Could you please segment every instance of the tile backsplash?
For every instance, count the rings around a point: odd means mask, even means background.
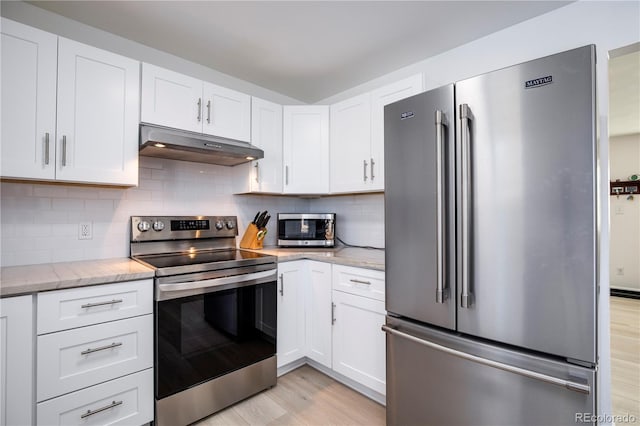
[[[229,167],[144,157],[140,157],[139,187],[123,188],[19,182],[2,182],[0,188],[0,229],[1,251],[0,264],[4,266],[129,256],[130,215],[181,215],[204,214],[237,215],[240,236],[257,211],[267,209],[273,214],[265,244],[276,245],[276,212],[335,211],[338,215],[338,236],[349,244],[384,246],[383,194],[343,196],[309,199],[282,196],[232,195],[233,174]],[[92,240],[78,240],[78,230],[80,222],[90,222],[92,226]]]

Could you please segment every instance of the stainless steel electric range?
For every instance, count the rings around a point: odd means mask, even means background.
[[[264,389],[276,385],[276,257],[248,251],[236,249],[237,222],[234,216],[179,216],[175,217],[139,216],[131,217],[131,258],[155,270],[155,424],[162,426],[187,425]]]

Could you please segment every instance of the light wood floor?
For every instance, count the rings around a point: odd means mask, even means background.
[[[314,369],[306,365],[278,378],[277,386],[209,417],[195,424],[199,426],[237,425],[385,425],[385,408]]]
[[[385,408],[308,366],[304,366],[279,378],[277,386],[196,423],[196,426],[239,425],[373,425],[385,425]],[[611,329],[612,399],[614,415],[633,415],[636,419],[640,419],[640,300],[611,297]]]
[[[611,344],[612,394],[613,415],[633,415],[640,424],[640,300],[617,297],[611,297],[610,301],[611,323],[610,321]]]

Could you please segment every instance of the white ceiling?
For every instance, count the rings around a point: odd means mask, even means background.
[[[178,56],[308,103],[313,103],[382,75],[565,5],[567,1],[477,1],[33,1],[29,3],[86,24]]]

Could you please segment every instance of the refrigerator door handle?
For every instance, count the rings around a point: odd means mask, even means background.
[[[462,163],[461,168],[461,197],[462,201],[461,218],[461,233],[462,243],[461,260],[462,266],[461,289],[461,308],[469,308],[473,302],[472,295],[469,288],[469,270],[470,262],[469,258],[471,249],[469,245],[470,200],[471,196],[470,191],[470,157],[471,151],[470,128],[471,113],[468,104],[461,104],[459,110],[461,137],[461,159]]]
[[[444,286],[445,255],[444,236],[444,213],[445,203],[444,196],[445,192],[444,185],[445,180],[443,175],[444,171],[443,163],[444,143],[443,136],[445,128],[445,114],[440,110],[435,110],[435,117],[436,139],[436,229],[437,238],[436,251],[437,286],[436,291],[436,303],[444,303],[448,295]]]
[[[569,390],[585,394],[591,394],[591,387],[586,384],[566,380],[545,374],[502,363],[463,352],[425,340],[416,337],[384,325],[381,330],[386,333],[397,336],[442,352],[470,361],[533,379],[564,387]]]

